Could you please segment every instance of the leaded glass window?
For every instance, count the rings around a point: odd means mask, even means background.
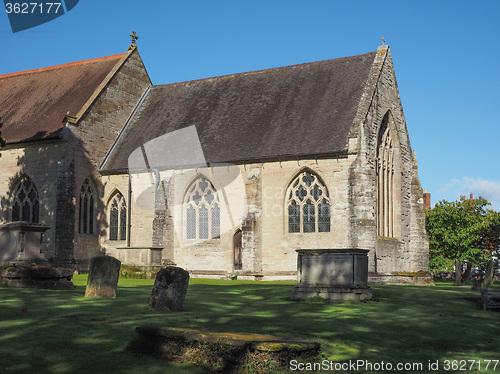
[[[212,238],[219,238],[220,236],[220,209],[218,204],[215,204],[212,209],[211,212],[212,219],[211,222],[212,223],[211,228],[211,232]]]
[[[294,201],[293,201],[289,204],[288,208],[289,228],[289,232],[292,233],[300,232],[300,206]]]
[[[110,202],[109,215],[109,240],[126,240],[127,209],[126,205],[125,200],[122,194],[118,192],[112,199]]]
[[[288,213],[288,233],[330,232],[330,202],[328,190],[325,185],[319,177],[311,171],[307,170],[301,173],[293,180],[288,189],[286,195],[287,199],[286,204],[286,210]]]
[[[40,206],[37,189],[32,181],[29,177],[24,177],[17,185],[13,192],[12,209],[12,221],[26,221],[34,223],[39,223],[39,214]]]
[[[203,204],[198,211],[199,217],[199,222],[198,220],[199,226],[199,238],[202,239],[208,239],[208,210]]]
[[[315,205],[312,204],[311,200],[307,200],[306,204],[304,205],[303,206],[303,232],[315,232],[316,226],[315,214],[316,209]]]
[[[323,199],[319,206],[318,207],[318,231],[321,232],[329,232],[330,230],[330,206],[326,199]]]
[[[85,234],[94,234],[94,194],[93,189],[88,179],[86,179],[83,184],[81,189],[80,198],[80,217],[79,232]]]
[[[196,210],[194,207],[190,206],[187,209],[186,213],[187,223],[187,239],[196,239]]]
[[[394,147],[393,135],[388,122],[388,115],[386,115],[383,120],[379,134],[377,151],[376,166],[377,196],[377,231],[379,236],[390,237],[394,237],[394,206],[393,202],[394,186],[394,169],[395,171],[394,158],[395,154]]]
[[[216,191],[212,184],[204,177],[199,177],[188,189],[185,200],[184,208],[186,220],[186,239],[220,239],[220,208],[219,199]]]

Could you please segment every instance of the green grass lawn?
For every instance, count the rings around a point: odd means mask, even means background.
[[[191,279],[183,311],[175,313],[152,312],[147,309],[154,280],[120,279],[116,299],[84,298],[86,275],[79,275],[74,278],[75,290],[48,290],[0,288],[0,373],[206,373],[206,369],[172,363],[134,354],[123,350],[135,336],[135,326],[146,324],[204,327],[245,332],[254,332],[301,338],[320,342],[325,359],[340,362],[351,360],[366,360],[371,363],[422,363],[424,370],[417,372],[464,372],[459,370],[444,370],[445,360],[481,360],[481,372],[500,373],[500,364],[492,371],[494,361],[486,371],[487,360],[500,360],[500,313],[481,310],[471,302],[463,300],[463,296],[476,294],[480,292],[442,282],[430,287],[398,286],[372,286],[375,301],[360,304],[348,303],[329,304],[290,300],[289,295],[294,282],[256,282]],[[440,371],[427,371],[428,363],[439,361]],[[468,361],[466,370],[477,371],[478,364]]]

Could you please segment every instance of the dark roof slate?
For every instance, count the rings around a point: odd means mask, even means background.
[[[102,168],[103,172],[127,169],[127,161],[131,152],[149,141],[168,133],[194,125],[199,136],[205,159],[210,163],[238,161],[293,156],[326,154],[347,151],[348,137],[376,52],[356,56],[204,79],[165,85],[153,86],[131,120],[118,139]]]
[[[3,75],[0,75],[0,115],[3,121],[2,135],[8,142],[18,142],[57,138],[61,136],[65,114],[76,116],[106,77],[126,53],[106,57],[76,62],[44,68]]]

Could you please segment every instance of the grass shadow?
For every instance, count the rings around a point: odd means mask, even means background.
[[[478,292],[445,284],[439,284],[435,287],[389,286],[371,286],[374,292],[374,301],[363,303],[316,303],[290,300],[289,296],[294,282],[252,282],[191,279],[183,311],[175,313],[151,312],[148,307],[154,280],[120,279],[116,299],[84,298],[86,276],[80,275],[75,278],[76,289],[70,290],[45,290],[0,288],[0,345],[2,352],[0,363],[2,373],[23,373],[34,370],[43,373],[135,373],[139,372],[158,373],[168,370],[177,373],[206,373],[205,369],[165,362],[124,352],[124,348],[135,336],[135,327],[146,324],[211,328],[244,332],[254,332],[301,338],[320,342],[326,358],[337,362],[360,359],[372,362],[420,362],[426,365],[437,360],[496,359],[496,348],[500,342],[499,313],[485,312],[462,298]]]

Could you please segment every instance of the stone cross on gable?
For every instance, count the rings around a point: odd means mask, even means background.
[[[136,47],[136,42],[138,38],[139,40],[139,38],[134,30],[130,35],[130,36],[132,39],[132,43],[130,44],[130,48],[132,48]]]

